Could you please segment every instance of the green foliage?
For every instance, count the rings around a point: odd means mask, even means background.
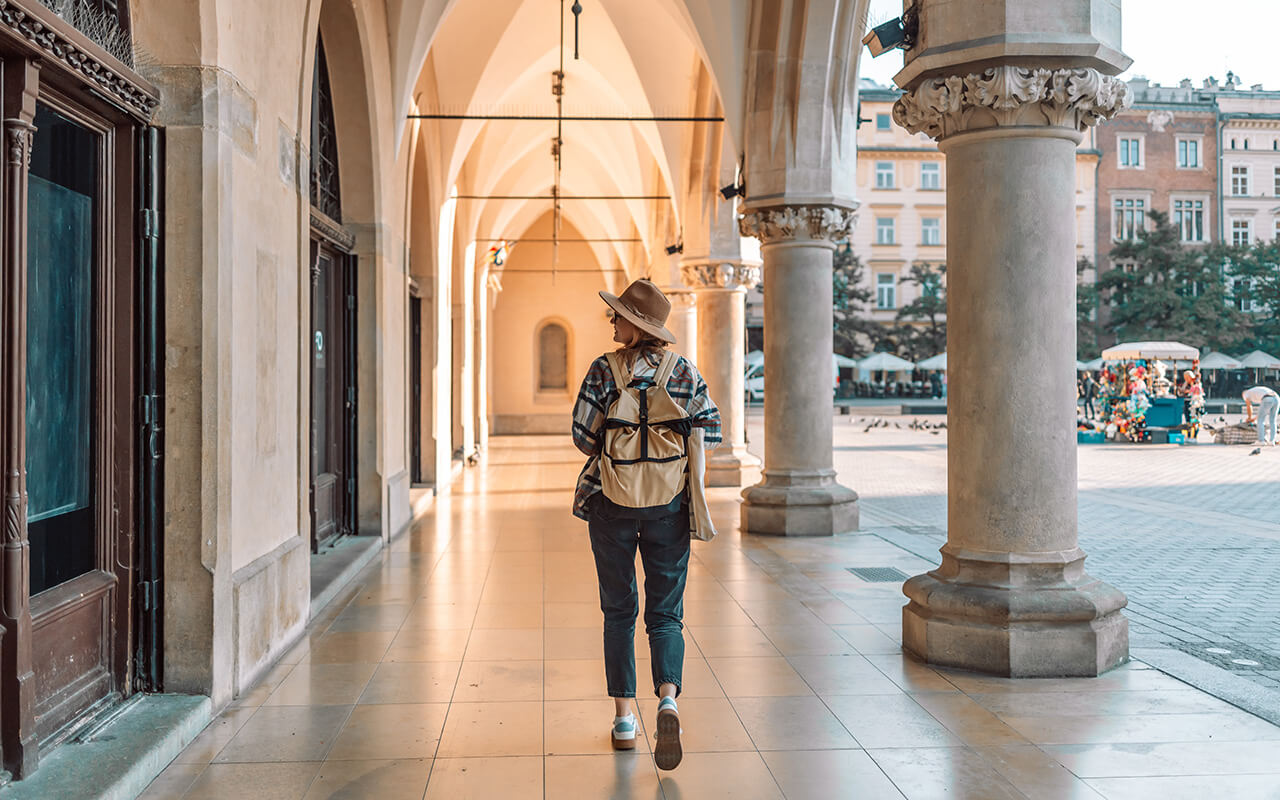
[[[1093,269],[1094,265],[1087,258],[1081,257],[1077,263],[1077,359],[1083,361],[1093,360],[1100,351],[1097,326],[1098,290],[1096,284],[1086,284],[1080,279],[1085,271]]]
[[[1273,354],[1280,350],[1280,241],[1263,242],[1257,241],[1249,245],[1240,246],[1218,245],[1211,249],[1205,258],[1223,266],[1228,291],[1236,307],[1250,309],[1247,315],[1251,323],[1251,331],[1247,340],[1238,350],[1245,351],[1260,349]]]
[[[889,352],[898,352],[914,362],[946,351],[946,323],[945,318],[947,307],[945,279],[946,269],[945,263],[935,266],[925,262],[915,262],[909,267],[908,274],[900,279],[901,284],[915,284],[919,290],[916,298],[899,309],[895,318],[897,323],[888,333],[887,338],[893,340],[897,346]]]
[[[1114,268],[1099,276],[1098,287],[1100,302],[1108,307],[1109,318],[1104,327],[1119,341],[1150,340],[1173,340],[1216,350],[1235,351],[1250,338],[1250,318],[1235,307],[1223,273],[1222,261],[1216,250],[1187,247],[1180,242],[1178,229],[1169,223],[1167,214],[1153,210],[1149,217],[1154,226],[1142,238],[1119,243],[1111,252],[1112,262],[1130,265],[1123,268]]]
[[[833,332],[835,353],[855,358],[869,353],[869,346],[878,340],[879,326],[868,317],[867,309],[873,298],[872,290],[863,284],[865,269],[847,242],[835,252],[833,264],[833,311],[834,323]]]

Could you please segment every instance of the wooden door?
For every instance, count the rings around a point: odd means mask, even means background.
[[[30,651],[34,685],[30,701],[34,742],[42,752],[70,735],[100,709],[129,694],[133,557],[130,547],[135,517],[134,408],[136,385],[132,213],[117,214],[115,207],[132,208],[133,128],[112,126],[49,89],[36,106],[27,179],[23,423],[27,539],[29,543]]]
[[[422,299],[412,295],[409,299],[410,307],[410,330],[409,334],[410,378],[409,417],[411,465],[411,483],[422,483]]]
[[[351,271],[352,257],[338,251],[326,241],[314,241],[313,248],[310,346],[311,360],[311,410],[310,443],[313,552],[317,552],[340,536],[354,532],[354,441],[353,418],[355,405],[353,343],[355,313]]]

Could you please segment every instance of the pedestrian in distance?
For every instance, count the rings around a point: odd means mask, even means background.
[[[1280,394],[1266,386],[1259,385],[1245,389],[1242,394],[1245,403],[1246,417],[1245,422],[1256,422],[1258,443],[1262,445],[1273,446],[1277,443],[1277,418],[1280,411]],[[1257,408],[1256,416],[1254,409],[1255,404]]]
[[[683,597],[687,580],[691,534],[703,540],[715,534],[710,528],[700,470],[702,447],[712,448],[721,442],[721,417],[695,364],[667,349],[676,339],[665,326],[670,310],[670,301],[653,282],[637,279],[620,296],[599,292],[613,313],[614,341],[622,346],[594,360],[583,380],[574,410],[572,432],[575,445],[589,458],[578,479],[573,515],[586,520],[599,582],[607,692],[614,701],[615,714],[609,737],[615,750],[634,750],[637,726],[632,704],[636,691],[634,633],[638,610],[635,559],[638,547],[644,568],[645,624],[651,656],[652,684],[659,699],[653,755],[659,769],[675,769],[682,757],[677,699],[681,690],[684,655]]]
[[[1090,372],[1086,372],[1085,375],[1082,388],[1084,401],[1084,411],[1087,419],[1094,419],[1096,415],[1096,410],[1094,405],[1094,401],[1098,394],[1099,385]]]

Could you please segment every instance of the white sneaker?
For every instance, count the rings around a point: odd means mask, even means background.
[[[637,726],[634,714],[630,714],[625,717],[616,717],[611,730],[611,741],[614,750],[631,750],[635,749],[636,730]]]

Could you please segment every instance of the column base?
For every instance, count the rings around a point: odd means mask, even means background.
[[[741,529],[744,533],[785,536],[825,536],[856,531],[859,525],[858,495],[852,490],[837,483],[834,470],[815,471],[765,470],[762,482],[743,491],[744,502],[741,508]]]
[[[1086,574],[1083,567],[1085,555],[1081,549],[1043,553],[1007,553],[964,551],[949,544],[942,547],[943,563],[937,570],[910,578],[902,589],[911,602],[903,609],[903,647],[927,663],[976,671],[1006,677],[1094,677],[1128,660],[1128,620],[1119,612],[1128,602],[1121,591]]]
[[[706,464],[705,482],[707,487],[738,487],[760,480],[761,461],[749,452],[744,445],[727,446],[722,445],[708,454]]]

